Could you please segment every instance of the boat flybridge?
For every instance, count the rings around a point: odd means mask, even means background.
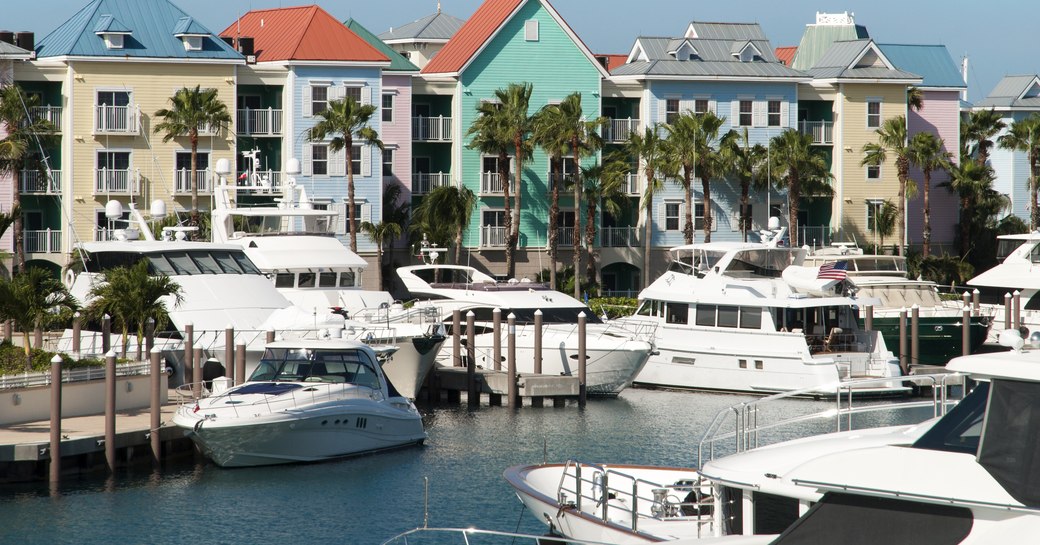
[[[983,312],[993,316],[997,326],[990,334],[990,342],[996,341],[996,335],[1005,330],[1012,329],[1014,323],[1005,323],[1003,306],[1005,301],[1005,295],[1019,292],[1021,304],[1021,326],[1027,329],[1020,334],[1028,338],[1028,332],[1040,330],[1040,266],[1040,230],[1024,234],[1001,235],[997,237],[997,257],[1000,263],[992,268],[975,276],[967,282],[968,286],[978,290]]]
[[[397,268],[398,275],[409,292],[417,300],[410,309],[392,309],[378,319],[393,323],[418,319],[422,316],[433,316],[440,321],[450,323],[455,309],[460,310],[464,324],[468,313],[473,311],[476,329],[475,348],[476,366],[486,369],[498,369],[504,365],[494,362],[494,309],[501,310],[500,346],[506,346],[507,318],[511,314],[515,317],[516,329],[517,371],[522,374],[534,373],[534,322],[536,313],[540,313],[543,325],[542,338],[542,374],[578,375],[579,370],[577,325],[579,314],[586,315],[586,384],[589,395],[614,396],[632,384],[633,378],[644,365],[654,347],[648,340],[652,335],[652,329],[633,333],[615,325],[605,324],[583,303],[567,295],[526,279],[501,282],[469,266],[428,264]],[[452,362],[442,357],[440,365],[451,366]]]
[[[393,349],[379,349],[379,354],[366,344],[344,340],[272,342],[246,383],[222,390],[219,379],[214,380],[208,396],[182,403],[172,421],[193,440],[202,452],[220,466],[236,467],[322,461],[335,458],[422,444],[426,438],[421,416],[412,402],[401,394],[387,381],[377,357],[386,357]],[[180,388],[187,394],[193,385],[185,385]]]
[[[898,379],[901,369],[879,333],[860,329],[857,314],[863,303],[877,304],[877,300],[854,297],[842,272],[804,266],[807,249],[781,246],[782,229],[761,243],[700,243],[672,248],[670,269],[640,293],[636,313],[614,321],[631,329],[649,324],[656,328],[656,350],[635,380],[638,385],[766,394],[775,392],[810,389],[837,381],[861,378],[890,378],[897,379],[857,390],[860,395],[887,395],[908,393]]]

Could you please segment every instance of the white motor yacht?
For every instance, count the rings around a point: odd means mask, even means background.
[[[988,340],[991,344],[999,341],[998,334],[1004,330],[1013,329],[1013,316],[1011,322],[1006,321],[1004,307],[1005,295],[1019,292],[1021,304],[1021,325],[1027,329],[1023,337],[1028,336],[1028,332],[1040,330],[1040,256],[1040,231],[1024,234],[1002,235],[997,237],[998,246],[997,253],[999,264],[975,276],[967,282],[968,286],[978,291],[983,313],[992,316],[995,323]]]
[[[202,452],[220,466],[235,467],[322,461],[341,457],[422,444],[427,438],[420,415],[412,402],[398,393],[386,379],[373,349],[362,343],[340,340],[277,342],[269,344],[261,361],[246,383],[221,391],[214,380],[212,395],[183,404],[178,409],[173,420],[196,444]]]
[[[543,375],[577,375],[579,371],[577,325],[579,313],[586,313],[586,386],[589,395],[614,396],[632,384],[633,377],[641,370],[654,347],[649,341],[653,328],[634,333],[617,326],[603,323],[587,306],[570,296],[550,289],[543,284],[526,281],[499,282],[490,276],[468,266],[429,264],[397,268],[398,274],[407,289],[417,300],[410,309],[395,308],[373,311],[366,321],[396,323],[433,316],[440,321],[450,323],[455,309],[461,310],[463,326],[468,312],[473,312],[476,326],[475,353],[477,365],[485,369],[504,368],[508,315],[513,314],[516,325],[516,365],[519,374],[534,374],[534,318],[537,311],[541,312],[543,323],[541,361]],[[496,366],[493,349],[495,343],[493,323],[494,308],[501,311],[500,343],[502,360]],[[452,366],[451,362],[442,354],[440,365]]]

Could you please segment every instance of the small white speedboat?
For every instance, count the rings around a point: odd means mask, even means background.
[[[172,419],[193,440],[203,453],[220,466],[236,467],[319,461],[413,445],[421,445],[427,438],[420,415],[412,402],[399,394],[386,379],[374,350],[363,343],[344,340],[296,340],[268,344],[262,360],[246,383],[220,391],[219,380],[214,382],[211,395],[183,404]]]

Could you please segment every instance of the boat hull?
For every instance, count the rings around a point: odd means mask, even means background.
[[[382,363],[382,367],[387,379],[400,394],[411,399],[416,399],[430,371],[436,363],[437,358],[445,339],[441,336],[418,336],[403,340],[395,344],[399,348],[387,361]]]
[[[944,366],[951,359],[962,355],[962,320],[960,316],[951,317],[920,316],[919,321],[919,364]],[[873,320],[874,328],[882,334],[888,347],[896,357],[900,357],[899,317],[881,317],[875,316]],[[969,353],[975,353],[987,340],[990,329],[989,318],[973,316],[969,324]],[[910,328],[908,316],[907,333],[909,343]]]

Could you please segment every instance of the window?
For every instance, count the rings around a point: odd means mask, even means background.
[[[667,304],[666,323],[681,324],[688,324],[688,319],[689,305],[687,304],[670,302]]]
[[[97,91],[97,105],[101,106],[116,107],[125,107],[129,105],[130,101],[130,93],[125,91]]]
[[[738,327],[738,311],[739,307],[720,305],[718,308],[718,326],[721,327],[734,328]]]
[[[550,181],[549,188],[552,189],[558,181],[563,182],[572,179],[577,171],[573,157],[565,157],[561,158],[555,158],[550,161]],[[560,186],[561,190],[566,184]]]
[[[333,272],[323,272],[319,274],[319,287],[336,287],[337,283],[337,273]]]
[[[394,150],[387,148],[382,151],[382,175],[385,177],[393,176],[393,172]]]
[[[881,124],[881,102],[876,100],[871,100],[867,102],[867,118],[866,123],[868,128],[879,128]]]
[[[539,41],[539,24],[538,20],[528,20],[525,24],[525,41]]]
[[[506,219],[504,210],[484,210],[482,213],[482,225],[493,227],[504,227],[506,224]]]
[[[762,309],[758,307],[740,307],[740,328],[747,329],[761,329]]]
[[[275,288],[293,288],[295,281],[295,275],[292,273],[278,273],[275,278]]]
[[[709,99],[695,99],[693,102],[693,112],[698,115],[707,113],[709,109]]]
[[[355,144],[352,147],[351,167],[353,175],[362,175],[362,158],[364,151],[363,145]]]
[[[665,231],[680,231],[680,207],[681,203],[677,202],[666,202],[664,206],[665,208]]]
[[[871,231],[875,231],[875,221],[884,205],[884,201],[880,199],[872,199],[866,201],[866,224]]]
[[[696,325],[702,326],[715,327],[715,319],[716,305],[698,305],[696,308]]]
[[[353,98],[357,104],[362,104],[362,86],[346,86],[344,89],[344,99],[349,98]]]
[[[186,51],[202,51],[202,36],[184,36],[182,39]]]
[[[753,101],[749,100],[739,100],[739,126],[746,127],[752,126],[753,122]]]
[[[673,123],[678,116],[680,111],[680,99],[666,99],[665,112],[666,110],[665,121],[667,123]]]
[[[312,146],[312,175],[328,175],[329,171],[328,165],[329,155],[329,150],[326,144],[317,144]]]
[[[312,115],[316,116],[327,109],[328,105],[328,98],[329,90],[328,86],[311,86],[311,109]]]
[[[97,154],[97,170],[120,171],[127,171],[130,167],[130,152],[99,151]]]
[[[191,167],[191,153],[188,151],[177,151],[175,159],[175,169],[178,171],[190,171]],[[196,171],[205,171],[209,166],[209,152],[199,151],[196,154]]]
[[[355,287],[355,282],[356,276],[354,272],[344,272],[340,274],[339,283],[339,287]]]
[[[781,100],[769,100],[767,104],[767,126],[772,127],[781,127]]]
[[[881,180],[881,165],[866,165],[866,178],[869,180]]]
[[[124,40],[125,34],[104,33],[102,37],[107,48],[110,49],[124,49]]]
[[[695,209],[694,214],[694,230],[703,230],[704,226],[704,212],[703,203],[695,203],[694,205]]]
[[[382,121],[388,123],[393,123],[394,94],[390,93],[384,93],[382,96],[382,102],[381,106],[382,110]]]

